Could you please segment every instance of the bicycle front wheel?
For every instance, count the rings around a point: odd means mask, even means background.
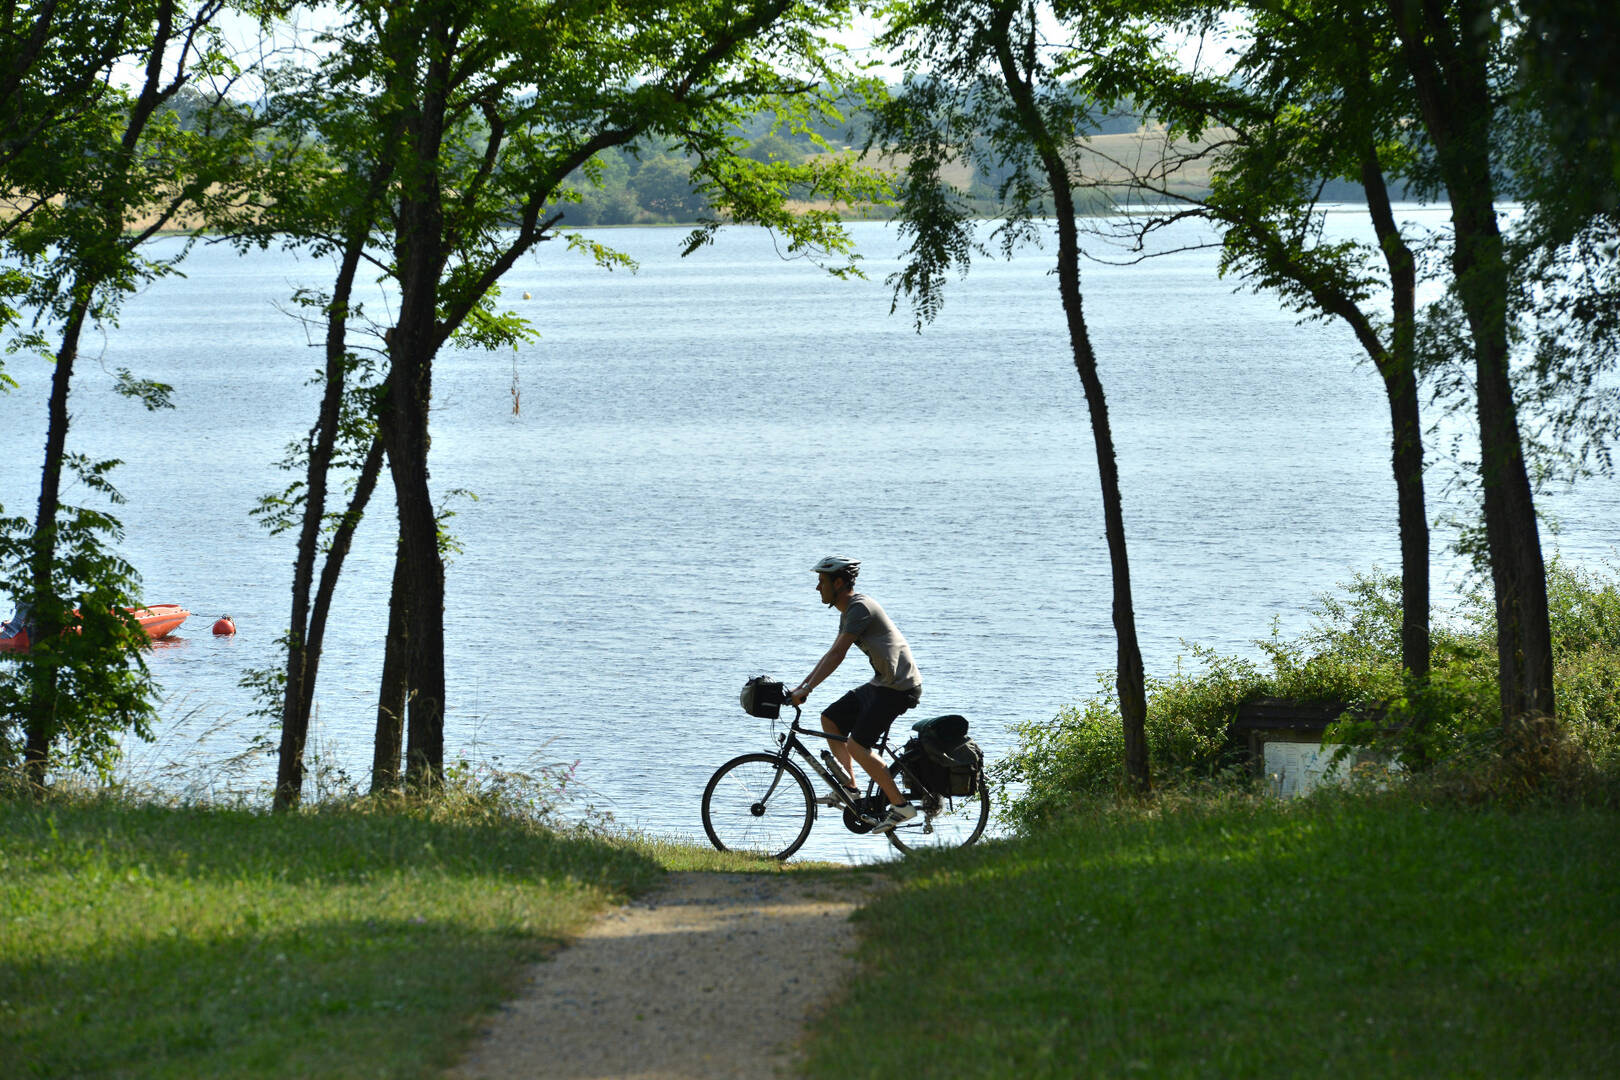
[[[803,771],[775,754],[755,753],[741,756],[721,766],[709,781],[702,798],[702,822],[710,840],[718,850],[750,853],[785,861],[806,841],[815,816],[812,788]]]
[[[894,847],[904,852],[937,848],[952,848],[969,846],[982,836],[989,815],[990,803],[988,785],[981,778],[976,794],[952,799],[931,795],[920,801],[918,816],[898,825],[886,834]]]

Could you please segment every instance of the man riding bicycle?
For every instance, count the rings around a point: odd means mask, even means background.
[[[795,706],[802,705],[812,691],[838,668],[852,643],[867,655],[874,672],[873,679],[838,699],[820,715],[824,732],[848,737],[847,741],[831,741],[832,750],[844,772],[839,778],[852,793],[851,758],[875,780],[892,806],[872,831],[885,832],[916,816],[916,809],[900,791],[887,767],[871,751],[882,739],[896,718],[921,700],[921,678],[907,642],[878,602],[853,590],[861,563],[843,556],[827,556],[812,567],[818,576],[817,588],[823,603],[840,611],[839,631],[833,645],[789,697]]]

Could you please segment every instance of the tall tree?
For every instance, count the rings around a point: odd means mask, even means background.
[[[26,225],[36,210],[63,196],[62,186],[72,178],[62,170],[39,168],[51,156],[29,153],[67,124],[89,112],[106,98],[113,65],[138,47],[152,4],[112,5],[95,0],[34,0],[8,3],[0,11],[0,240]],[[28,289],[28,276],[13,264],[0,266],[0,329],[10,326],[19,318],[18,295]],[[0,392],[15,385],[0,359]]]
[[[1129,67],[1099,63],[1088,66],[1087,93],[1127,93],[1140,110],[1164,123],[1162,156],[1148,155],[1145,163],[1122,163],[1134,188],[1151,196],[1147,205],[1133,201],[1127,229],[1134,239],[1188,216],[1205,216],[1222,227],[1222,274],[1234,273],[1254,287],[1273,291],[1305,318],[1338,318],[1350,328],[1382,380],[1391,420],[1391,453],[1401,554],[1401,657],[1410,676],[1420,684],[1430,669],[1430,545],[1424,486],[1424,453],[1416,349],[1416,257],[1395,215],[1390,187],[1408,181],[1421,161],[1405,130],[1408,85],[1389,31],[1365,9],[1282,0],[1264,0],[1242,7],[1247,35],[1225,55],[1231,69],[1190,70],[1167,44],[1152,63],[1133,57]],[[1350,181],[1361,188],[1375,244],[1325,238],[1322,194],[1330,181]],[[1207,34],[1231,5],[1180,5],[1176,36]],[[1187,165],[1209,170],[1209,192],[1188,192],[1181,179]],[[1148,0],[1134,33],[1145,35],[1165,17],[1164,5]]]
[[[1381,243],[1391,255],[1388,203],[1370,164],[1395,171],[1448,201],[1452,219],[1448,288],[1465,322],[1461,351],[1473,362],[1470,382],[1480,439],[1479,475],[1485,539],[1496,604],[1501,709],[1510,746],[1542,746],[1555,713],[1545,577],[1521,416],[1521,399],[1534,402],[1566,436],[1573,432],[1602,451],[1614,414],[1599,377],[1616,355],[1615,319],[1601,314],[1614,293],[1613,258],[1593,284],[1590,261],[1556,259],[1555,251],[1575,238],[1600,251],[1613,223],[1587,228],[1613,200],[1612,143],[1603,148],[1601,135],[1583,139],[1591,160],[1573,161],[1571,133],[1605,130],[1568,117],[1552,103],[1568,99],[1569,85],[1549,75],[1548,50],[1568,37],[1530,35],[1519,12],[1476,0],[1315,3],[1269,0],[1245,6],[1254,38],[1247,55],[1261,58],[1264,67],[1240,66],[1240,76],[1278,69],[1287,77],[1280,87],[1305,105],[1290,105],[1267,134],[1295,148],[1315,145],[1323,137],[1317,125],[1296,123],[1314,99],[1340,118],[1381,117],[1373,131],[1375,154],[1360,169]],[[1551,310],[1576,317],[1552,322],[1556,333],[1542,335],[1540,355],[1515,379],[1513,345],[1530,319]],[[1519,229],[1517,252],[1509,247],[1499,222],[1498,203],[1509,196],[1526,199],[1531,227]],[[1335,147],[1365,154],[1366,140],[1340,126],[1326,132]],[[1559,146],[1567,163],[1555,180],[1546,165]],[[1575,176],[1594,178],[1573,198],[1567,192]],[[1578,83],[1583,94],[1602,83],[1600,78]],[[1244,143],[1233,152],[1239,161],[1253,149]],[[1412,340],[1397,318],[1397,340]],[[1514,144],[1536,148],[1513,158]],[[1391,276],[1397,301],[1405,286]],[[1329,296],[1312,302],[1331,312]],[[1548,20],[1567,31],[1569,20]]]
[[[1493,156],[1499,145],[1504,28],[1485,0],[1389,0],[1384,8],[1412,80],[1416,118],[1427,135],[1450,206],[1453,231],[1451,265],[1456,295],[1466,318],[1473,351],[1484,523],[1495,595],[1501,708],[1510,740],[1533,751],[1544,743],[1556,712],[1545,569],[1510,369],[1510,268],[1497,215],[1498,183]]]
[[[1620,365],[1620,7],[1597,0],[1530,0],[1519,6],[1526,18],[1511,37],[1516,64],[1505,116],[1508,135],[1504,159],[1524,214],[1510,235],[1509,251],[1515,267],[1515,309],[1534,352],[1520,382],[1528,404],[1549,430],[1563,472],[1613,471],[1612,446],[1620,434],[1620,387],[1612,375]]]
[[[1512,40],[1519,48],[1520,68],[1515,88],[1537,126],[1541,152],[1535,159],[1514,161],[1519,175],[1533,177],[1533,207],[1543,215],[1556,206],[1565,212],[1559,216],[1574,227],[1593,215],[1620,215],[1620,8],[1606,0],[1520,0],[1524,18]]]
[[[26,686],[24,760],[28,778],[42,784],[54,745],[110,721],[143,729],[150,712],[144,665],[134,647],[145,642],[121,608],[131,602],[132,569],[102,550],[100,537],[117,536],[116,518],[60,503],[64,470],[116,499],[107,476],[116,462],[93,463],[67,451],[69,393],[84,328],[113,319],[123,298],[173,266],[144,258],[142,245],[184,210],[233,195],[232,179],[245,147],[237,140],[217,137],[210,109],[193,128],[184,127],[168,105],[199,77],[212,80],[207,96],[221,117],[233,114],[225,99],[231,72],[209,36],[225,0],[199,0],[188,8],[177,0],[160,0],[128,11],[131,39],[120,39],[120,52],[133,46],[141,71],[129,91],[106,89],[55,110],[36,110],[40,119],[9,147],[3,175],[7,192],[27,207],[3,237],[16,267],[19,307],[33,312],[32,327],[12,344],[49,356],[55,367],[48,403],[48,423],[38,507],[27,542],[27,573],[12,589],[31,614],[36,645],[22,661],[18,677]],[[130,674],[114,703],[87,700],[75,690],[74,666],[98,663]],[[37,101],[61,75],[60,65],[44,64],[24,72],[12,101]],[[138,379],[121,371],[119,389],[153,407],[165,406],[169,388]],[[104,619],[102,608],[123,626],[123,633],[89,634],[89,621]],[[94,51],[75,60],[85,66],[101,65],[105,53]],[[64,638],[63,631],[77,619],[82,632]],[[64,38],[76,42],[74,28],[62,26]],[[99,659],[82,655],[99,644]],[[82,593],[76,616],[73,592]]]
[[[966,269],[973,254],[984,249],[975,238],[975,223],[963,196],[943,180],[942,169],[956,160],[969,160],[1003,179],[999,195],[1010,210],[996,233],[1007,253],[1038,234],[1048,209],[1057,235],[1057,277],[1073,361],[1089,409],[1113,585],[1112,616],[1116,638],[1116,685],[1124,729],[1126,782],[1138,792],[1152,789],[1145,733],[1145,677],[1136,629],[1121,489],[1107,403],[1084,313],[1080,269],[1081,250],[1073,195],[1078,179],[1071,165],[1073,137],[1092,120],[1090,106],[1065,83],[1067,50],[1050,48],[1042,39],[1041,8],[1024,0],[899,0],[889,7],[885,45],[901,50],[910,68],[928,73],[908,76],[901,93],[880,115],[872,136],[874,146],[908,157],[900,215],[902,234],[910,237],[907,267],[893,279],[898,293],[911,297],[920,325],[938,312],[947,273]]]
[[[1515,384],[1510,347],[1538,291],[1578,309],[1602,290],[1541,289],[1524,272],[1555,230],[1527,234],[1520,258],[1511,256],[1499,224],[1497,203],[1506,195],[1534,196],[1535,187],[1503,169],[1514,132],[1534,131],[1538,146],[1565,141],[1561,124],[1522,102],[1525,81],[1515,78],[1515,57],[1545,55],[1533,40],[1527,42],[1516,11],[1472,0],[1309,3],[1292,0],[1264,0],[1209,9],[1241,12],[1249,38],[1232,83],[1212,90],[1215,98],[1241,102],[1255,93],[1275,95],[1279,108],[1260,126],[1232,114],[1240,129],[1226,158],[1218,153],[1212,199],[1235,224],[1276,204],[1252,162],[1271,154],[1285,179],[1290,159],[1306,156],[1329,177],[1360,174],[1385,258],[1397,307],[1390,345],[1412,349],[1409,254],[1396,244],[1384,175],[1392,171],[1447,199],[1452,219],[1448,289],[1465,321],[1463,353],[1472,361],[1471,387],[1480,436],[1479,473],[1487,554],[1496,598],[1502,716],[1510,746],[1543,746],[1555,711],[1545,578],[1520,415],[1519,394],[1567,393],[1576,400],[1553,423],[1586,425],[1600,439],[1604,423],[1578,414],[1593,402],[1594,375],[1615,355],[1612,332],[1604,355],[1572,358],[1556,344]],[[1416,423],[1405,375],[1380,359],[1396,423],[1397,477],[1417,475],[1399,461],[1402,432]],[[1356,320],[1338,297],[1289,271],[1298,295],[1316,309]],[[1138,19],[1164,19],[1174,5],[1145,0],[1130,6]],[[1403,553],[1416,533],[1416,519],[1402,509]],[[1175,114],[1177,86],[1157,94],[1157,104]],[[1087,3],[1075,11],[1116,13],[1120,5]],[[1607,333],[1615,319],[1574,320]],[[1590,218],[1590,210],[1563,216],[1579,230]],[[1241,186],[1223,185],[1237,167],[1251,179]],[[1510,122],[1515,95],[1521,97],[1517,128]],[[1608,154],[1598,154],[1598,175],[1607,176]],[[1377,345],[1357,330],[1377,361]],[[1407,594],[1409,620],[1418,597]],[[1601,284],[1613,297],[1613,274]],[[1308,192],[1295,190],[1296,207]]]
[[[276,789],[277,805],[286,806],[303,785],[305,747],[332,598],[355,533],[381,476],[385,458],[377,422],[377,355],[386,350],[385,328],[376,324],[355,294],[365,269],[386,274],[387,264],[375,264],[374,230],[387,211],[399,144],[399,126],[379,129],[365,102],[310,91],[312,72],[297,65],[266,73],[265,127],[288,137],[268,142],[259,163],[255,196],[216,220],[242,247],[282,243],[336,261],[330,290],[300,290],[293,299],[323,352],[315,382],[322,388],[316,421],[304,437],[292,444],[282,466],[297,477],[281,491],[262,497],[254,513],[272,534],[295,533],[290,616],[280,668],[250,673],[243,683],[268,690],[282,733]],[[340,512],[330,510],[336,473],[353,481],[347,504]]]
[[[589,172],[598,153],[648,137],[662,140],[695,162],[694,184],[718,214],[687,238],[687,251],[700,247],[725,218],[766,224],[787,233],[793,250],[842,251],[848,244],[832,212],[790,215],[784,201],[794,183],[840,194],[858,176],[847,162],[826,161],[797,166],[746,160],[736,121],[765,99],[804,93],[834,73],[822,56],[822,33],[845,16],[845,0],[807,3],[796,0],[634,0],[630,3],[524,0],[518,3],[356,0],[343,6],[345,20],[327,34],[325,57],[317,67],[287,74],[282,92],[350,107],[364,115],[365,137],[343,148],[347,167],[367,179],[387,178],[380,203],[341,200],[331,207],[325,236],[365,237],[366,257],[385,270],[397,298],[376,422],[393,484],[400,536],[388,649],[403,648],[403,664],[389,664],[378,713],[406,701],[406,772],[411,783],[431,787],[442,775],[445,696],[441,523],[428,480],[433,359],[452,336],[483,344],[510,343],[525,331],[522,323],[496,309],[497,281],[532,246],[558,234],[567,221],[571,176]],[[283,725],[277,806],[299,799],[303,729]],[[610,260],[611,253],[576,237],[573,242]],[[307,724],[307,711],[292,708],[283,715]],[[293,626],[307,650],[307,627]]]
[[[107,97],[113,65],[139,47],[154,10],[154,3],[111,4],[96,0],[13,0],[0,9],[0,176],[11,177],[11,163],[59,128],[88,113]],[[0,220],[0,232],[8,231],[56,191],[13,186],[8,178],[5,193],[10,203],[7,216]]]

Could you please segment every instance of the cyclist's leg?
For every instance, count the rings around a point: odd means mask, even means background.
[[[858,691],[850,691],[827,707],[820,717],[823,731],[831,735],[847,736],[854,728],[861,715],[862,705]],[[829,740],[832,753],[844,771],[845,776],[853,780],[849,743],[843,739]]]
[[[849,748],[852,756],[878,784],[891,804],[900,805],[906,801],[886,766],[870,749],[880,742],[896,717],[911,706],[903,693],[866,684],[857,691],[861,698],[862,712],[850,732]]]
[[[840,740],[828,740],[831,752],[843,770],[845,776],[853,780],[853,774],[851,770],[851,757],[847,742]],[[823,731],[830,735],[841,735],[845,734],[827,714],[823,713],[820,719]]]
[[[905,801],[890,772],[879,758],[867,747],[861,745],[853,737],[848,744],[850,754],[877,783],[890,803],[897,805]]]

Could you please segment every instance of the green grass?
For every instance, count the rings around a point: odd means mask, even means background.
[[[1158,812],[1096,812],[1069,820],[1039,836],[905,863],[898,870],[904,886],[861,911],[868,971],[818,1024],[807,1068],[810,1077],[1338,1076],[1342,1077],[1612,1077],[1620,1051],[1620,815],[1562,808],[1503,812],[1426,808],[1413,800],[1332,796],[1291,805],[1237,799]]]
[[[667,869],[763,869],[759,863],[675,843],[555,834],[519,820],[442,821],[420,813],[331,810],[279,816],[236,810],[167,808],[83,800],[39,804],[0,800],[0,1077],[410,1077],[435,1075],[456,1058],[480,1015],[510,995],[526,963],[542,957],[595,910],[657,884]]]

